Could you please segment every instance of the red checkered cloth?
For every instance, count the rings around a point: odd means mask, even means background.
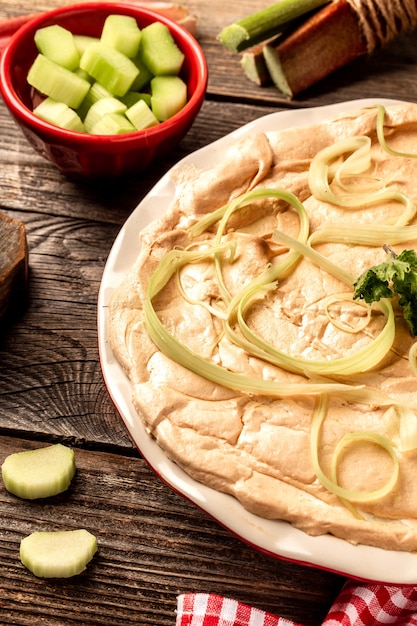
[[[178,597],[177,616],[176,626],[301,626],[287,620],[248,606],[230,598],[224,598],[220,596],[212,594],[200,594],[186,594]]]
[[[417,587],[359,583],[349,580],[342,589],[324,620],[321,626],[417,626]],[[185,594],[178,597],[176,626],[304,626],[297,623],[248,606],[230,598],[226,598],[213,594]]]

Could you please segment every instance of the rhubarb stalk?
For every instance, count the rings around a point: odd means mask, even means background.
[[[291,97],[362,55],[367,54],[367,44],[356,14],[347,0],[335,0],[317,12],[307,20],[295,31],[276,46],[266,44],[263,48],[265,63],[274,84],[284,94]]]
[[[330,4],[320,9],[297,29],[276,46],[265,45],[263,50],[267,68],[275,85],[285,94],[290,97],[298,93],[354,60],[364,55],[372,53],[375,48],[383,46],[395,37],[405,32],[413,30],[417,25],[417,3],[413,0],[398,0],[388,3],[384,0],[333,0]]]
[[[225,47],[233,52],[241,52],[290,28],[299,17],[308,13],[328,3],[330,0],[281,0],[276,3],[244,18],[224,28],[219,35],[219,40]]]
[[[246,75],[251,81],[260,86],[264,86],[271,83],[271,77],[265,62],[264,53],[264,48],[266,43],[275,48],[282,39],[282,35],[278,35],[264,43],[258,44],[250,48],[244,52],[241,57],[241,67]]]

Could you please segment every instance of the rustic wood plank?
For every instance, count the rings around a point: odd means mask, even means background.
[[[133,457],[75,449],[78,470],[70,489],[65,493],[43,501],[25,501],[13,496],[0,485],[0,624],[80,624],[118,625],[124,623],[161,626],[172,626],[175,622],[176,595],[195,591],[220,593],[312,626],[318,626],[343,582],[342,577],[271,558],[256,551],[237,540],[204,513],[166,487],[150,470],[143,460]],[[21,538],[36,530],[70,529],[84,527],[98,537],[99,551],[85,572],[77,577],[65,580],[45,580],[36,578],[20,563],[18,551]],[[0,437],[0,465],[9,453],[42,445],[16,438]]]
[[[340,102],[368,97],[383,98],[402,98],[416,103],[417,95],[415,87],[417,76],[417,52],[414,41],[417,33],[413,32],[400,38],[390,44],[383,50],[379,50],[371,56],[358,59],[289,100],[279,93],[274,86],[258,87],[242,75],[239,57],[227,51],[222,53],[215,41],[209,40],[205,46],[210,69],[209,98],[235,98],[242,102],[294,108],[301,107],[321,106],[333,102]],[[407,58],[407,64],[402,60]],[[224,76],[228,77],[226,82]]]
[[[29,302],[19,317],[0,324],[0,431],[7,432],[13,429],[26,436],[39,437],[44,433],[74,438],[75,442],[131,449],[132,444],[109,398],[103,382],[98,359],[96,321],[98,292],[106,259],[119,229],[140,200],[164,173],[182,157],[260,115],[271,112],[270,108],[235,105],[231,110],[217,102],[207,102],[191,131],[178,149],[138,180],[134,178],[115,182],[108,186],[76,183],[68,180],[49,163],[37,155],[17,132],[12,132],[7,114],[0,105],[0,122],[4,121],[10,139],[7,152],[10,163],[2,169],[2,211],[25,222],[29,249]],[[0,149],[6,154],[7,140],[0,137]]]
[[[220,0],[212,0],[209,4],[196,0],[184,0],[184,4],[197,19],[197,36],[204,49],[209,64],[209,76],[208,99],[223,99],[278,107],[317,106],[329,103],[329,99],[334,102],[367,97],[385,98],[402,97],[411,101],[417,101],[415,86],[417,77],[417,50],[415,44],[416,32],[407,33],[372,55],[357,60],[307,90],[290,101],[273,86],[261,88],[254,84],[245,77],[240,67],[240,56],[224,49],[218,41],[217,36],[223,27],[265,6],[265,2],[254,2],[235,0],[229,0],[226,4]],[[36,6],[26,0],[17,5],[11,0],[2,0],[0,6],[4,15],[13,17],[27,13],[38,11],[48,10],[62,4],[71,4],[71,0],[60,2],[56,0],[37,0]]]
[[[23,223],[10,217],[0,213],[0,318],[12,309],[15,301],[20,300],[25,296],[28,274],[28,251],[26,238],[25,227]]]
[[[79,470],[70,491],[47,502],[24,502],[7,493],[0,481],[0,624],[43,624],[47,626],[99,624],[173,625],[177,594],[189,591],[217,592],[311,626],[318,626],[344,580],[341,576],[270,558],[241,543],[204,513],[166,487],[139,456],[106,392],[98,360],[96,321],[97,295],[105,262],[118,231],[137,204],[167,170],[182,157],[261,115],[286,108],[307,107],[366,97],[394,97],[416,101],[417,55],[414,32],[402,37],[369,58],[358,61],[288,102],[274,87],[259,88],[248,81],[240,69],[238,57],[224,50],[215,38],[223,27],[266,2],[183,0],[198,20],[198,37],[206,53],[210,74],[207,98],[193,128],[177,149],[142,175],[107,185],[72,183],[32,150],[0,101],[0,211],[25,223],[29,247],[29,301],[18,314],[0,322],[0,463],[10,452],[56,441],[75,446]],[[36,529],[61,528],[83,526],[98,534],[100,551],[84,574],[68,581],[46,581],[35,578],[18,561],[20,538]],[[0,0],[1,18],[45,10],[74,0]]]
[[[14,123],[7,111],[4,104],[0,99],[0,123],[2,130],[0,137],[0,158],[2,165],[0,207],[22,211],[32,211],[49,215],[69,215],[74,218],[86,219],[87,214],[89,219],[122,225],[130,213],[142,198],[153,186],[166,171],[186,155],[220,138],[226,134],[263,115],[280,110],[274,107],[235,104],[231,107],[215,101],[205,102],[190,131],[177,148],[160,161],[152,164],[146,172],[137,177],[113,181],[108,184],[88,182],[84,183],[71,181],[61,174],[47,161],[42,158],[33,150]],[[51,202],[51,197],[55,197],[55,202]]]

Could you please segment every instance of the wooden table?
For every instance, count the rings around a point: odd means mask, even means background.
[[[318,626],[345,579],[340,575],[270,558],[241,543],[204,513],[162,484],[137,452],[108,396],[101,374],[97,346],[97,297],[105,261],[121,226],[144,195],[173,164],[188,153],[265,114],[283,109],[316,106],[364,97],[396,97],[417,102],[417,51],[414,31],[371,56],[357,61],[289,102],[272,87],[259,88],[243,77],[237,57],[221,48],[215,37],[223,26],[269,3],[254,0],[183,0],[197,18],[199,39],[206,53],[210,74],[207,98],[195,124],[178,149],[139,178],[107,185],[74,183],[66,179],[54,167],[31,150],[1,102],[0,107],[0,211],[26,224],[30,258],[28,302],[16,313],[0,321],[0,463],[11,452],[57,441],[75,447],[78,473],[69,491],[46,502],[24,502],[11,495],[0,485],[0,624],[150,624],[161,626],[175,624],[176,594],[195,591],[220,593],[310,626]],[[64,581],[35,579],[19,562],[19,541],[33,530],[85,527],[97,534],[100,550],[84,575]],[[59,0],[0,0],[0,17],[12,17],[53,7]]]

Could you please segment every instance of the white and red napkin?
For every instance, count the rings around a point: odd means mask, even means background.
[[[362,583],[348,581],[341,590],[324,620],[321,626],[417,626],[417,587]],[[198,594],[183,594],[178,597],[176,626],[308,626],[308,624],[300,624],[246,605],[232,599],[213,594],[196,593]]]

